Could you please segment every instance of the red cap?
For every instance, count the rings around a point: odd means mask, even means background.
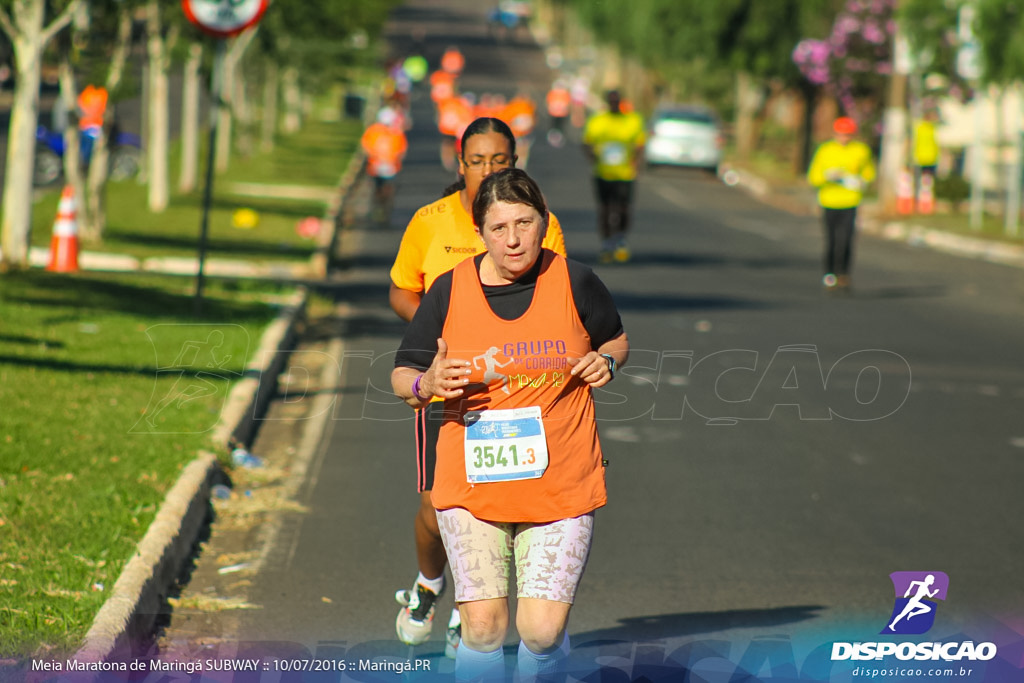
[[[834,122],[833,127],[834,133],[841,134],[852,135],[856,133],[858,129],[856,121],[849,117],[839,117]]]

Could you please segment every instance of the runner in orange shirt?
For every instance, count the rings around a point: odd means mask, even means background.
[[[103,86],[97,87],[89,84],[80,94],[77,101],[79,112],[80,150],[83,159],[87,159],[91,156],[92,147],[102,131],[108,102],[108,92]]]
[[[456,142],[474,118],[473,108],[465,98],[454,96],[438,102],[437,111],[437,125],[442,137],[440,148],[440,156],[443,167],[448,171],[454,171],[456,167]]]
[[[436,279],[466,258],[482,252],[485,248],[474,228],[470,210],[480,184],[493,172],[516,165],[516,140],[507,125],[495,117],[474,120],[462,136],[459,162],[462,180],[446,190],[444,197],[418,210],[405,231],[391,273],[390,305],[397,315],[407,322],[412,320],[425,294]],[[420,506],[414,519],[416,552],[419,574],[413,588],[397,591],[396,600],[403,606],[396,621],[396,629],[401,641],[415,646],[429,638],[434,618],[435,603],[443,590],[446,558],[430,496],[433,487],[437,440],[441,424],[443,402],[433,402],[416,411],[416,439],[417,489],[420,495]],[[565,255],[564,238],[557,218],[551,213],[543,246],[558,254]],[[446,655],[454,657],[461,635],[457,609],[448,626]]]
[[[551,121],[551,126],[547,134],[547,140],[553,147],[560,147],[564,142],[565,124],[569,117],[571,111],[572,97],[570,91],[563,82],[560,80],[555,82],[547,94],[546,99],[547,111]]]
[[[516,138],[519,152],[519,168],[525,169],[528,162],[530,149],[532,142],[532,135],[536,122],[536,105],[530,97],[521,93],[511,99],[498,117],[508,124]]]
[[[441,57],[441,69],[456,76],[461,74],[465,65],[465,58],[456,46],[449,46]]]
[[[395,191],[395,178],[399,172],[408,147],[406,136],[400,127],[400,116],[387,106],[378,113],[376,122],[367,128],[361,139],[361,145],[367,157],[367,174],[374,179],[374,198],[373,221],[380,225],[386,225],[390,217]]]
[[[455,90],[456,76],[443,70],[437,70],[431,74],[429,80],[431,88],[431,99],[436,104],[455,95]]]

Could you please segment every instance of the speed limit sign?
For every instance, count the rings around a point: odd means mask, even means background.
[[[258,22],[267,8],[270,0],[182,0],[183,10],[187,19],[206,32],[220,38],[227,38],[238,34]]]

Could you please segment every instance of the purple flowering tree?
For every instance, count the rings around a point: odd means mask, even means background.
[[[843,113],[858,120],[863,130],[879,133],[880,116],[889,77],[892,71],[892,48],[895,29],[894,13],[896,0],[847,0],[841,12],[837,15],[828,38],[823,40],[808,38],[798,42],[792,54],[793,60],[808,81],[836,99]]]

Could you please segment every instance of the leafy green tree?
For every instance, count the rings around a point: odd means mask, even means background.
[[[763,102],[763,94],[771,83],[785,88],[798,87],[806,93],[814,90],[802,79],[790,56],[794,47],[806,35],[825,35],[837,10],[836,0],[775,0],[771,2],[752,0],[720,0],[713,2],[698,0],[637,0],[631,3],[597,3],[575,0],[573,8],[599,39],[616,45],[625,53],[635,56],[652,69],[665,73],[677,72],[679,63],[700,65],[705,85],[718,84],[718,74],[729,73],[735,80],[735,94],[731,104],[735,108],[738,146],[742,156],[754,146],[756,131],[753,120]],[[717,93],[715,104],[719,109],[729,108],[730,104]]]
[[[982,83],[1006,86],[1024,79],[1024,9],[1019,2],[1008,0],[977,0],[974,31],[980,43],[982,59]]]

